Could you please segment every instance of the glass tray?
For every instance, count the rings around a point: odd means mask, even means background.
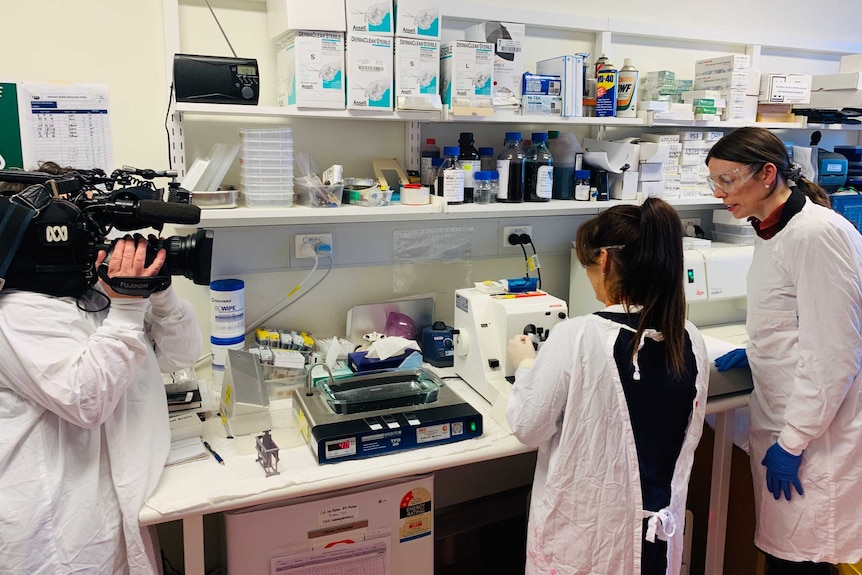
[[[440,389],[444,384],[435,374],[421,369],[376,372],[328,381],[321,382],[321,390],[329,406],[336,414],[348,414],[432,403],[436,400]]]

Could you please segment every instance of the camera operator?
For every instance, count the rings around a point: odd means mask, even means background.
[[[161,572],[157,541],[138,521],[140,508],[156,487],[171,445],[162,373],[190,366],[200,357],[201,340],[191,304],[179,298],[171,287],[145,298],[120,295],[101,280],[79,298],[50,296],[39,292],[11,289],[0,290],[0,531],[0,572],[15,574],[100,573],[146,575]],[[108,266],[108,277],[151,277],[157,274],[167,258],[163,248],[146,267],[147,239],[127,236],[116,241]],[[106,258],[105,250],[98,252],[96,267]]]

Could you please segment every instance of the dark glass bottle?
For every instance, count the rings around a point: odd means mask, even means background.
[[[515,203],[524,201],[524,178],[523,167],[525,154],[521,142],[521,132],[506,132],[503,149],[497,158],[497,171],[499,175],[499,188],[497,202]]]
[[[481,163],[478,151],[474,144],[474,140],[473,133],[467,132],[461,132],[459,139],[459,154],[458,159],[464,171],[464,203],[473,203],[474,179],[473,174],[481,169]]]

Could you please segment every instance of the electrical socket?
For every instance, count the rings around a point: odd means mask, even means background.
[[[332,234],[295,234],[295,258],[313,258],[316,247],[320,244],[328,244],[332,249],[334,254],[334,248],[332,238]]]
[[[522,225],[518,226],[503,226],[501,236],[501,245],[505,248],[517,248],[520,246],[509,243],[509,236],[513,234],[519,235],[522,234],[526,234],[532,237],[532,226],[526,225]]]
[[[690,226],[694,226],[702,227],[701,218],[681,218],[683,230],[684,234],[688,236],[694,236],[694,228],[692,227],[690,231],[689,229]]]

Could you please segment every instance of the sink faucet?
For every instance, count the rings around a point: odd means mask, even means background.
[[[327,364],[323,363],[316,364],[312,364],[308,370],[307,379],[307,383],[306,396],[313,396],[312,388],[313,384],[313,380],[312,373],[314,368],[319,366],[324,368],[327,372],[330,380],[330,384],[334,384],[334,378],[332,372],[330,368]]]

